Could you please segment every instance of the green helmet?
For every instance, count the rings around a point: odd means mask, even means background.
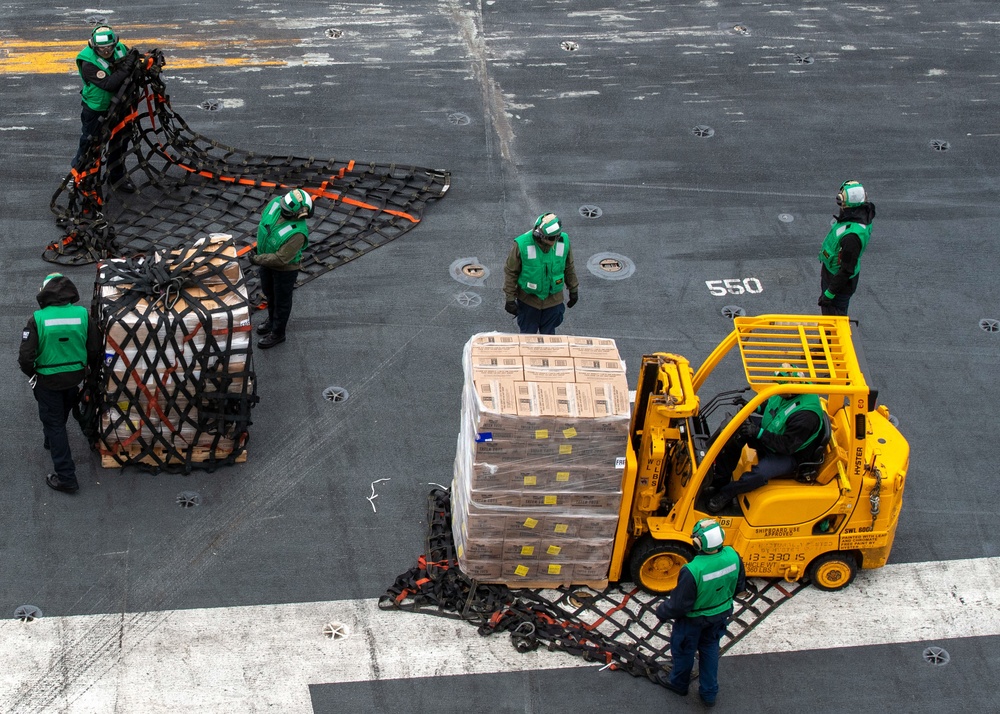
[[[118,36],[110,26],[104,25],[100,25],[94,28],[90,41],[90,45],[95,49],[100,48],[114,47],[117,46],[119,40]]]
[[[60,273],[49,273],[45,278],[40,289],[40,291],[45,288],[50,281],[56,278],[65,277]]]
[[[307,218],[313,216],[314,208],[312,198],[304,189],[294,189],[283,196],[280,202],[280,210],[283,217],[288,218]]]
[[[551,241],[557,240],[561,232],[561,224],[558,216],[552,213],[548,213],[539,216],[534,225],[533,233],[533,237]]]
[[[856,180],[844,181],[839,190],[837,196],[837,202],[840,207],[847,208],[860,206],[867,202],[867,194],[862,184]]]
[[[695,546],[699,551],[707,553],[712,553],[716,552],[722,548],[725,536],[725,533],[720,524],[715,520],[710,518],[706,518],[698,522],[695,526],[692,532],[692,539]]]

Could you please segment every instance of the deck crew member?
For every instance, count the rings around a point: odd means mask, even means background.
[[[721,639],[732,611],[735,594],[746,589],[745,569],[738,554],[732,547],[723,545],[725,534],[719,523],[713,519],[703,519],[696,524],[692,532],[692,540],[699,554],[681,568],[676,587],[668,598],[657,606],[655,613],[662,620],[673,620],[670,642],[672,669],[664,685],[671,691],[682,696],[687,695],[696,651],[699,658],[699,696],[706,706],[714,706],[718,692],[718,668]]]
[[[251,256],[251,262],[259,266],[260,283],[267,303],[268,319],[255,330],[264,337],[257,343],[259,348],[268,349],[286,341],[286,327],[291,313],[294,288],[304,249],[308,246],[308,232],[307,219],[315,213],[312,198],[304,189],[294,189],[283,196],[272,199],[263,209],[258,228],[256,253]]]
[[[866,192],[861,183],[855,180],[843,182],[837,195],[837,203],[840,209],[823,243],[819,257],[821,264],[821,294],[818,303],[823,315],[847,315],[850,298],[857,289],[861,258],[869,242],[875,211],[875,205],[868,201]]]
[[[76,305],[80,297],[75,283],[57,272],[46,277],[36,298],[40,309],[34,312],[23,331],[19,352],[19,367],[28,376],[32,385],[44,434],[44,447],[49,450],[54,469],[46,478],[47,485],[57,491],[75,493],[79,488],[74,461],[71,452],[66,426],[68,419],[78,399],[79,387],[85,376],[88,365],[93,369],[99,368],[103,352],[103,341],[99,330],[84,307]]]
[[[520,334],[555,334],[555,330],[563,321],[565,309],[574,307],[578,300],[578,282],[568,235],[562,231],[560,220],[555,214],[547,213],[538,217],[532,230],[517,237],[505,263],[505,310],[516,317]],[[568,302],[564,302],[564,287],[569,293]]]
[[[136,50],[129,50],[112,28],[106,25],[100,25],[94,29],[87,45],[75,58],[82,85],[81,136],[77,153],[72,163],[72,168],[79,171],[87,167],[80,165],[88,150],[100,135],[101,125],[106,116],[116,93],[126,79],[130,76],[139,56]],[[108,179],[119,191],[134,193],[137,189],[125,174],[124,155],[127,145],[127,132],[121,130],[111,141],[107,151]]]

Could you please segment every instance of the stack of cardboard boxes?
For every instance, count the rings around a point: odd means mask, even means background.
[[[151,255],[154,271],[142,259],[129,261],[114,259],[99,264],[95,300],[97,315],[105,335],[105,404],[100,416],[98,448],[106,468],[134,463],[161,466],[226,458],[245,443],[250,408],[254,401],[251,366],[250,307],[243,276],[232,239],[226,235],[213,235],[189,249]],[[170,276],[152,295],[148,288],[137,292],[136,283],[153,275]],[[246,460],[244,451],[235,460]]]
[[[629,428],[630,409],[625,368],[613,339],[488,333],[474,336],[465,346],[462,420],[456,458],[452,502],[453,529],[460,567],[466,574],[482,582],[504,583],[514,587],[600,582],[606,579],[621,499],[625,446]]]

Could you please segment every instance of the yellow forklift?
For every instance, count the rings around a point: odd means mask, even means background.
[[[850,584],[859,568],[879,568],[886,563],[895,535],[908,466],[909,446],[867,382],[847,317],[768,315],[734,318],[734,329],[694,373],[685,357],[662,352],[642,357],[627,448],[622,502],[609,575],[611,581],[630,579],[653,594],[673,590],[681,567],[696,554],[689,536],[696,522],[705,517],[717,518],[726,531],[726,543],[739,551],[749,576],[795,580],[805,577],[821,590],[836,591]],[[773,479],[761,488],[739,495],[736,503],[718,515],[707,512],[713,463],[727,441],[756,409],[775,394],[819,394],[825,411],[823,442],[788,478]],[[720,392],[702,406],[699,394],[711,374],[737,347],[748,387]],[[754,463],[755,453],[746,446],[735,473],[740,476]],[[739,409],[728,421],[714,415],[725,405]],[[721,422],[712,428],[713,416]]]

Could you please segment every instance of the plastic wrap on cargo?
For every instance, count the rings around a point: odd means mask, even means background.
[[[501,582],[515,586],[520,582],[556,584],[597,581],[606,577],[621,503],[625,445],[629,430],[630,410],[625,369],[613,340],[571,336],[514,335],[489,332],[472,337],[462,353],[465,378],[453,486],[453,529],[461,567],[467,574],[484,582]]]
[[[217,235],[197,241],[190,248],[125,259],[110,259],[99,264],[92,311],[105,334],[105,362],[103,371],[97,442],[105,466],[141,465],[148,468],[185,471],[195,468],[210,468],[244,459],[251,411],[257,400],[252,365],[250,311],[245,282],[231,237]]]

